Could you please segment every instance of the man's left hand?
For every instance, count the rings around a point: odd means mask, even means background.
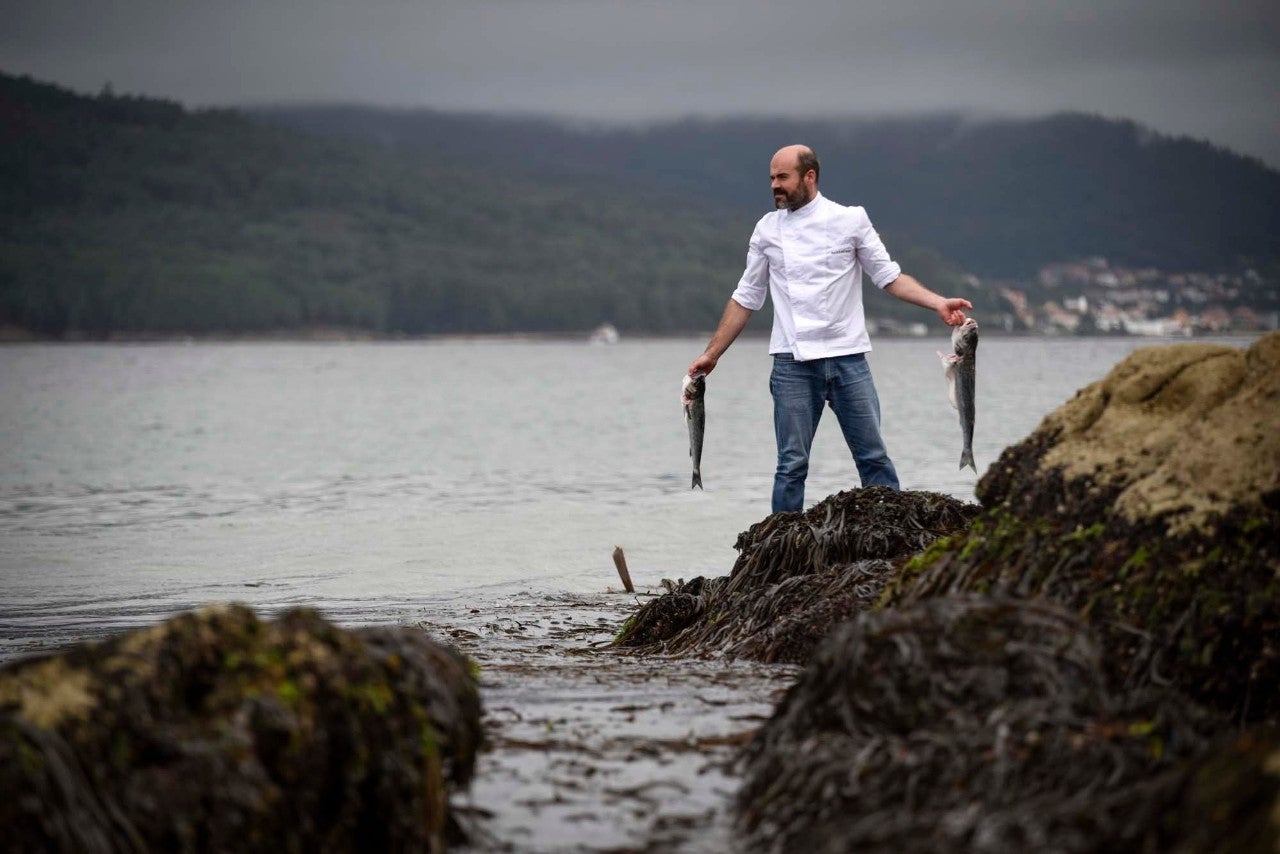
[[[936,310],[943,322],[951,326],[957,326],[963,324],[967,318],[963,309],[972,309],[972,305],[968,300],[961,298],[947,298]]]

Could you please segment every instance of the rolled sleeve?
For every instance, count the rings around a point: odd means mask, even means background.
[[[901,268],[890,256],[880,237],[863,209],[857,208],[858,219],[855,228],[855,245],[859,262],[868,277],[876,287],[882,289],[896,280],[901,274]]]
[[[769,276],[768,269],[768,261],[762,249],[758,225],[750,240],[744,272],[731,298],[745,308],[754,311],[759,310],[764,304],[768,291]]]

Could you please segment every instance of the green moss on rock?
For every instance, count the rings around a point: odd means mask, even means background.
[[[1150,845],[1154,840],[1174,841],[1186,834],[1164,832],[1164,818],[1179,806],[1188,763],[1200,759],[1218,721],[1176,692],[1164,690],[1116,691],[1102,675],[1105,650],[1086,623],[1068,611],[1038,600],[991,596],[951,596],[858,615],[835,630],[815,653],[803,673],[744,753],[744,779],[734,806],[749,851],[1046,851],[1071,852],[1168,850]]]
[[[1272,719],[1280,713],[1280,649],[1276,640],[1280,626],[1280,434],[1280,333],[1260,338],[1247,352],[1202,344],[1141,349],[1053,414],[1026,440],[1006,450],[980,481],[978,491],[984,510],[968,531],[912,561],[880,599],[880,607],[899,606],[937,596],[973,592],[1046,598],[1085,616],[1102,635],[1109,651],[1104,665],[1117,684],[1132,686],[1172,683],[1219,710],[1251,720]]]
[[[294,610],[266,623],[242,606],[220,606],[178,616],[157,626],[39,660],[20,662],[0,670],[0,788],[21,795],[0,801],[0,820],[9,841],[29,850],[168,850],[441,849],[454,832],[447,808],[448,792],[468,783],[481,740],[479,695],[465,660],[413,629],[341,630],[312,610]]]

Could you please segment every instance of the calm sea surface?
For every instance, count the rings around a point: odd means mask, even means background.
[[[424,602],[472,607],[514,593],[599,591],[619,584],[609,555],[622,544],[636,584],[729,571],[736,534],[768,514],[774,455],[765,340],[741,339],[708,381],[704,492],[692,491],[679,388],[684,369],[705,342],[702,338],[591,346],[572,342],[248,343],[133,345],[18,345],[0,348],[0,659],[40,646],[135,626],[208,601],[243,601],[269,611],[297,604],[315,605],[346,624],[413,620]],[[1037,425],[1042,417],[1136,348],[1153,342],[1129,339],[987,339],[979,349],[975,454],[981,471]],[[961,439],[935,350],[948,348],[945,329],[924,340],[877,340],[871,360],[882,403],[884,429],[905,488],[935,490],[972,501],[977,475],[957,469]],[[859,483],[833,417],[827,412],[816,440],[806,503]]]

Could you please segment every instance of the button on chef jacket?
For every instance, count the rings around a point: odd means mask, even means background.
[[[773,296],[774,315],[769,353],[789,353],[800,361],[871,351],[871,344],[866,329],[861,282],[864,270],[875,286],[882,289],[900,276],[900,267],[891,258],[863,208],[834,203],[819,193],[808,203],[794,212],[784,208],[768,213],[759,220],[750,239],[745,270],[731,298],[753,312],[763,306],[767,292]]]

